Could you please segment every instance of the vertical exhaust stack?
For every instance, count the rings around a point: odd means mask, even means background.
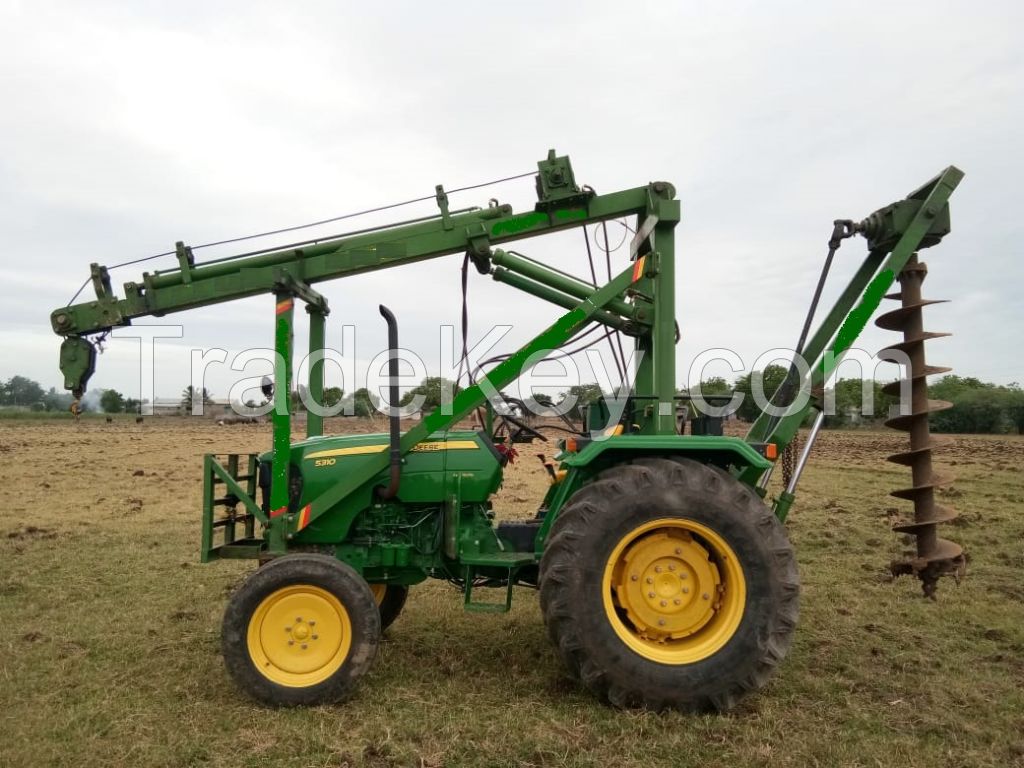
[[[894,497],[912,501],[914,506],[913,520],[893,527],[895,532],[908,534],[916,538],[916,553],[891,565],[893,577],[908,574],[917,576],[921,581],[925,596],[934,599],[939,576],[952,575],[959,581],[965,570],[965,558],[961,546],[938,536],[938,525],[954,520],[958,515],[952,508],[935,503],[935,488],[950,483],[952,478],[935,475],[932,464],[932,444],[929,427],[929,413],[953,407],[950,402],[928,399],[927,376],[948,372],[951,368],[927,365],[925,358],[925,341],[951,334],[924,331],[922,307],[944,301],[921,299],[921,285],[927,273],[927,266],[914,253],[898,277],[901,287],[900,292],[885,297],[900,300],[902,306],[879,317],[875,325],[884,329],[903,332],[903,341],[879,352],[880,359],[892,359],[895,352],[905,353],[910,360],[905,379],[888,385],[882,390],[887,394],[899,396],[907,379],[910,386],[909,412],[887,420],[886,426],[910,433],[910,450],[889,456],[888,461],[911,467],[912,486],[891,492]]]

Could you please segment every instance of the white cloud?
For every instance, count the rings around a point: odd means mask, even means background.
[[[87,276],[89,262],[113,263],[169,249],[177,239],[200,243],[431,193],[435,182],[455,186],[530,169],[551,145],[572,155],[579,180],[605,192],[663,178],[676,183],[684,210],[678,235],[681,344],[678,380],[697,351],[727,345],[747,358],[796,337],[834,217],[861,215],[904,194],[951,162],[969,173],[953,201],[954,234],[926,257],[931,266],[926,294],[967,303],[929,312],[929,324],[958,334],[930,355],[964,374],[1005,381],[1024,378],[1014,362],[1001,359],[1021,328],[1021,228],[1015,183],[1024,169],[1016,135],[1024,114],[1024,72],[1016,36],[1023,13],[1016,3],[861,3],[854,12],[825,4],[738,4],[722,10],[694,4],[474,5],[442,14],[430,4],[400,3],[377,8],[333,4],[52,4],[0,3],[0,230],[5,233],[0,275],[0,377],[22,372],[48,385],[59,380],[48,316]],[[376,303],[385,302],[399,315],[405,345],[433,353],[437,324],[458,322],[458,256],[322,286],[333,307],[332,323],[355,322],[366,329],[367,347],[384,343]],[[267,298],[173,316],[185,326],[187,346],[261,347],[271,341]],[[509,343],[523,342],[558,311],[473,273],[470,286],[474,328],[513,322]],[[552,242],[528,241],[522,249],[534,256],[584,272],[579,234]],[[462,195],[454,202],[483,204],[494,193],[525,208],[531,204],[529,182]],[[130,390],[129,365],[102,359],[96,383]],[[860,244],[849,243],[840,253],[836,276],[850,269]],[[860,345],[882,348],[892,335],[871,330]],[[142,266],[116,271],[114,285],[139,276]],[[168,369],[167,396],[187,383]]]

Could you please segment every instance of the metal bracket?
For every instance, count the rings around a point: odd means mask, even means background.
[[[447,195],[444,190],[443,185],[439,184],[435,187],[436,200],[441,213],[442,227],[446,232],[453,228],[449,208],[449,203]]]
[[[182,241],[178,241],[175,246],[177,259],[179,264],[183,284],[190,284],[192,281],[191,270],[195,265],[194,258],[191,247],[186,247]]]

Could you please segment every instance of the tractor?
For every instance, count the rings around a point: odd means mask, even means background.
[[[178,264],[124,284],[123,297],[114,293],[108,268],[93,263],[89,280],[96,298],[61,307],[51,314],[66,388],[80,399],[96,366],[98,340],[134,320],[262,294],[272,296],[275,366],[264,392],[273,405],[271,445],[266,453],[205,455],[200,560],[250,559],[256,567],[230,598],[223,620],[222,648],[227,670],[243,692],[270,706],[339,702],[352,695],[374,660],[383,632],[399,615],[412,587],[432,577],[456,584],[467,611],[508,611],[517,585],[538,590],[544,625],[570,676],[613,706],[691,711],[728,710],[743,695],[762,687],[788,652],[797,626],[800,588],[796,560],[784,524],[824,416],[823,387],[886,296],[902,300],[878,324],[905,334],[888,352],[903,354],[909,398],[891,425],[911,432],[911,449],[891,459],[913,469],[913,486],[895,494],[915,504],[901,530],[916,539],[916,553],[892,568],[919,577],[930,595],[939,577],[964,570],[961,548],[937,536],[936,528],[955,514],[934,502],[927,423],[926,376],[942,369],[924,363],[921,312],[919,251],[938,243],[950,230],[949,198],[964,174],[951,166],[919,189],[860,220],[838,220],[798,344],[791,372],[744,437],[723,435],[720,417],[680,418],[691,406],[676,390],[676,228],[681,212],[674,187],[663,180],[603,195],[577,182],[570,160],[552,150],[536,166],[536,205],[522,212],[493,199],[485,206],[452,210],[443,185],[435,188],[437,214],[202,262],[180,241],[172,253]],[[399,418],[398,319],[386,305],[379,308],[389,331],[388,433],[325,436],[323,410],[308,408],[305,439],[292,442],[295,306],[301,300],[308,312],[310,353],[324,350],[329,308],[316,283],[463,253],[463,287],[469,267],[524,294],[560,307],[565,313],[516,351],[496,359],[446,401],[403,432]],[[493,501],[517,442],[547,438],[500,394],[533,365],[594,331],[633,342],[635,372],[628,392],[591,404],[545,468],[551,481],[531,520],[497,522]],[[622,271],[581,277],[508,248],[507,244],[573,229],[599,228],[618,221],[631,231]],[[810,331],[836,249],[854,235],[865,239],[868,252],[812,335]],[[306,389],[314,406],[324,399],[324,363],[313,355]],[[777,464],[784,464],[784,488],[771,495],[768,480]],[[805,421],[811,427],[798,451],[797,437]]]

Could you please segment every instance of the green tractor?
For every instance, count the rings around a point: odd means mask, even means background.
[[[725,711],[743,694],[761,687],[790,648],[798,616],[799,584],[796,561],[783,524],[821,422],[823,385],[919,248],[935,244],[949,231],[948,199],[963,174],[952,167],[909,196],[858,222],[837,221],[828,262],[843,239],[858,233],[868,240],[868,255],[813,335],[807,337],[822,285],[812,302],[797,351],[809,365],[796,368],[745,438],[724,436],[714,418],[693,421],[687,434],[676,389],[675,228],[681,214],[673,186],[662,181],[602,196],[576,182],[569,158],[551,153],[537,165],[535,209],[517,213],[504,204],[450,211],[446,190],[437,186],[438,215],[198,264],[191,248],[177,244],[177,268],[144,275],[117,297],[105,266],[91,266],[96,299],[64,307],[52,313],[67,388],[80,398],[95,367],[96,344],[89,339],[133,320],[264,293],[273,295],[277,363],[264,391],[273,404],[271,450],[263,454],[205,456],[201,559],[251,558],[258,566],[230,599],[223,622],[223,652],[229,673],[244,691],[270,705],[309,705],[343,700],[353,692],[374,660],[383,630],[399,615],[411,587],[431,577],[456,584],[469,611],[508,611],[516,585],[538,588],[544,623],[571,676],[613,705]],[[323,435],[323,361],[309,365],[307,438],[291,442],[294,300],[304,301],[310,320],[310,353],[324,349],[327,302],[313,289],[315,283],[460,252],[480,273],[567,311],[549,327],[402,433],[398,413],[398,322],[385,306],[380,307],[390,335],[389,433],[367,435]],[[596,327],[633,338],[636,380],[620,401],[589,406],[578,432],[562,439],[534,519],[496,523],[492,501],[514,452],[509,435],[525,440],[544,436],[503,407],[500,393],[533,365]],[[636,221],[624,269],[600,285],[498,246],[513,241],[615,220]],[[962,566],[960,548],[934,536],[935,524],[922,515],[915,521],[921,546],[911,569],[926,582]],[[812,410],[814,426],[780,493],[769,499],[768,478]],[[504,590],[498,600],[480,598],[484,587]],[[472,414],[480,414],[480,428],[459,428]]]

